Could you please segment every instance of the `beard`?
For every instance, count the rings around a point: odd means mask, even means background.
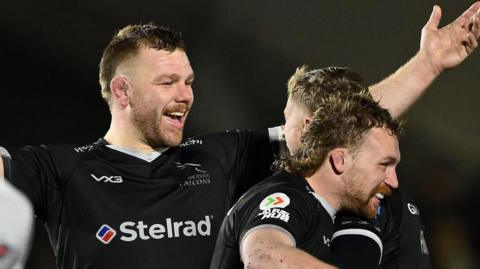
[[[145,106],[143,102],[138,102],[132,99],[130,103],[131,109],[132,110],[131,117],[132,122],[144,143],[153,148],[166,147],[174,147],[179,145],[182,140],[183,135],[183,131],[169,126],[162,127],[162,123],[165,124],[162,111],[157,107],[149,109]]]
[[[376,204],[375,197],[376,193],[382,193],[388,196],[391,192],[390,188],[384,183],[382,182],[375,187],[371,190],[365,190],[365,186],[361,183],[367,182],[367,178],[360,173],[357,168],[353,168],[346,176],[345,174],[344,182],[346,190],[343,197],[341,207],[342,209],[355,215],[364,217],[368,219],[374,219],[377,214],[378,204]]]

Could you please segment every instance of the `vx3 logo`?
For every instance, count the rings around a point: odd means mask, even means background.
[[[97,181],[97,182],[112,183],[122,183],[123,181],[122,177],[120,176],[102,176],[98,177],[92,174],[89,175]]]

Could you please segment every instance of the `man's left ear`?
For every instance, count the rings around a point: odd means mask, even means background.
[[[346,149],[344,148],[335,148],[329,152],[328,158],[332,169],[337,175],[343,174],[348,168],[350,164],[349,155]]]
[[[303,120],[303,125],[304,125],[303,129],[303,133],[305,133],[308,129],[309,126],[312,121],[312,117],[310,116],[306,117]]]

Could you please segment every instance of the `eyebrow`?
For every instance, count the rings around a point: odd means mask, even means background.
[[[387,157],[383,159],[382,159],[381,163],[396,164],[398,164],[400,162],[400,158],[398,159],[394,157]]]
[[[176,81],[180,79],[180,76],[176,74],[163,74],[158,76],[153,79],[154,82],[159,81],[165,78],[167,78],[172,79]],[[194,80],[195,76],[193,73],[192,74],[188,76],[186,80],[188,81],[190,80]]]
[[[161,75],[160,75],[154,78],[153,81],[157,81],[161,80],[165,78],[169,78],[171,79],[178,80],[179,78],[179,76],[175,74],[163,74]]]

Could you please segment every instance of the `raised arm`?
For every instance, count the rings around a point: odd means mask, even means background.
[[[451,23],[441,28],[438,28],[442,14],[440,7],[435,5],[428,21],[422,30],[420,46],[418,53],[403,66],[390,76],[378,83],[370,87],[371,94],[383,107],[387,108],[394,117],[398,117],[403,113],[424,93],[426,89],[440,73],[458,65],[466,59],[478,45],[477,40],[480,35],[480,2],[476,2],[469,7],[464,13]]]
[[[297,269],[309,268],[316,269],[334,269],[335,267],[319,260],[305,252],[295,247],[290,236],[280,230],[267,228],[262,228],[253,231],[246,235],[241,246],[241,254],[244,264],[244,268],[253,269],[257,268],[268,269],[282,269],[282,268]]]

